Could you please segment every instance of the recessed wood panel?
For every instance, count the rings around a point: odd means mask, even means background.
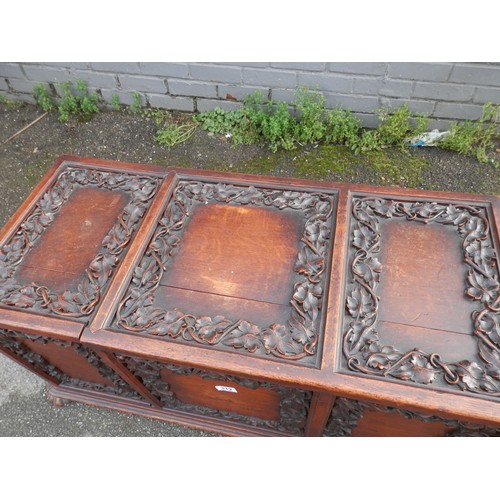
[[[409,419],[397,413],[388,413],[376,411],[365,411],[357,426],[352,430],[352,437],[442,437],[452,428],[444,423],[440,422],[424,422],[415,418]]]
[[[253,389],[243,386],[231,381],[223,381],[207,378],[203,378],[197,375],[178,375],[164,368],[161,373],[162,379],[169,384],[170,388],[178,399],[183,402],[216,409],[269,420],[280,421],[280,396],[278,392],[260,387]]]
[[[16,274],[17,281],[26,283],[35,282],[42,283],[58,291],[72,284],[75,278],[70,275],[81,277],[101,246],[103,240],[125,207],[128,198],[125,194],[91,187],[77,189],[62,208],[51,225],[43,234],[37,243],[24,259],[21,267]],[[45,277],[45,270],[49,271]]]
[[[471,313],[478,308],[476,304],[465,296],[466,284],[466,274],[461,247],[462,242],[455,227],[435,224],[426,225],[400,219],[382,223],[380,258],[382,269],[378,294],[381,298],[378,317],[381,321],[410,325],[427,330],[427,335],[435,336],[439,330],[467,334],[471,334]],[[421,330],[421,335],[426,335],[425,330]]]
[[[165,285],[230,297],[244,298],[278,304],[288,304],[293,292],[294,265],[297,259],[302,223],[301,214],[264,208],[233,205],[209,204],[195,207],[181,242],[179,252],[170,263],[161,283]]]
[[[52,342],[45,344],[28,340],[21,341],[32,351],[38,354],[65,374],[71,377],[88,382],[110,386],[113,384],[101,375],[98,370],[87,361],[85,357],[75,352],[74,348],[58,345]]]

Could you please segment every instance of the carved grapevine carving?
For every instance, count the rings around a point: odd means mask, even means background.
[[[327,251],[330,246],[332,218],[334,204],[333,195],[256,188],[231,185],[180,181],[159,223],[155,234],[139,265],[135,269],[125,297],[120,303],[115,322],[120,327],[132,332],[195,342],[210,346],[216,345],[245,350],[250,353],[270,355],[287,360],[297,360],[316,355],[317,350],[327,263]],[[167,311],[153,306],[154,294],[171,259],[181,243],[183,230],[193,210],[198,203],[221,203],[272,207],[278,210],[299,210],[305,214],[306,220],[294,271],[298,276],[290,302],[294,309],[287,324],[272,324],[265,329],[241,319],[236,321],[222,316],[197,316],[178,309]]]
[[[79,317],[90,315],[99,301],[103,287],[107,284],[120,259],[120,255],[128,244],[134,231],[154,196],[159,182],[158,178],[80,168],[67,168],[59,176],[56,182],[39,200],[34,209],[7,244],[0,248],[0,303],[24,309],[33,309],[41,312],[46,311],[60,316]],[[66,290],[62,293],[54,293],[45,286],[35,283],[24,285],[17,283],[14,274],[25,256],[40,237],[54,221],[61,208],[67,201],[76,188],[90,186],[103,189],[124,191],[129,197],[129,201],[115,224],[104,239],[101,248],[86,270],[86,275],[75,291]]]
[[[500,437],[500,429],[492,428],[476,424],[467,423],[456,420],[449,419],[428,415],[423,415],[409,410],[389,407],[384,407],[371,403],[364,402],[343,398],[337,398],[331,414],[324,431],[324,436],[333,437],[344,437],[351,436],[353,431],[357,426],[363,415],[366,410],[382,412],[395,412],[409,419],[417,419],[423,422],[439,422],[445,424],[451,428],[445,435],[449,437]]]
[[[449,385],[464,391],[498,397],[500,393],[500,287],[498,271],[499,267],[491,241],[489,222],[484,208],[471,206],[446,204],[433,202],[405,202],[376,198],[354,198],[352,205],[352,242],[353,254],[349,264],[352,283],[348,288],[346,303],[346,330],[343,337],[343,352],[349,369],[371,375],[384,376],[422,384],[431,384],[439,376]],[[378,257],[381,243],[380,223],[394,217],[403,217],[415,223],[448,225],[454,227],[462,240],[463,259],[467,270],[467,287],[464,293],[481,307],[473,315],[473,335],[477,338],[478,354],[483,363],[466,360],[455,362],[444,361],[438,353],[427,353],[417,348],[403,353],[393,346],[383,345],[376,330],[379,299],[376,292],[382,270]]]
[[[271,383],[252,380],[200,370],[195,368],[187,368],[169,364],[122,355],[116,355],[118,359],[136,376],[153,395],[159,398],[166,408],[181,410],[200,415],[216,417],[257,427],[269,428],[299,436],[303,435],[306,424],[308,411],[312,394],[308,391],[286,388]],[[166,369],[179,375],[189,376],[193,375],[226,383],[232,382],[241,386],[253,389],[259,388],[265,388],[279,392],[280,397],[280,421],[276,422],[213,408],[182,402],[175,395],[167,383],[161,377],[161,371]]]
[[[118,394],[126,397],[139,398],[138,394],[110,368],[104,364],[97,354],[82,345],[57,339],[0,329],[0,345],[26,361],[35,367],[58,381],[59,383],[97,391]],[[63,372],[53,365],[40,355],[30,350],[22,341],[23,339],[45,344],[50,343],[66,348],[72,349],[77,353],[84,356],[87,361],[98,370],[99,374],[113,383],[113,387],[86,381],[71,377]]]

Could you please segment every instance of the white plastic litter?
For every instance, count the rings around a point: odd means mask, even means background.
[[[414,147],[425,146],[434,146],[446,136],[451,132],[447,131],[441,132],[436,129],[429,132],[426,132],[415,137],[409,140],[409,145]]]

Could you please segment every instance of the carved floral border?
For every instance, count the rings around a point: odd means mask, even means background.
[[[78,318],[91,315],[100,299],[102,290],[109,280],[120,259],[120,255],[128,244],[140,220],[150,204],[159,184],[159,178],[131,174],[110,172],[93,169],[68,167],[61,173],[53,186],[44,193],[29,216],[24,221],[10,240],[0,248],[0,304],[41,312],[45,311],[61,316]],[[104,239],[101,247],[86,270],[84,278],[75,291],[66,290],[62,293],[55,293],[42,284],[35,283],[24,285],[18,284],[14,276],[18,267],[33,246],[54,221],[62,207],[68,200],[76,188],[90,186],[103,189],[123,191],[129,195],[129,201],[113,226]]]
[[[343,398],[338,397],[335,401],[332,411],[324,430],[323,436],[330,437],[350,437],[360,421],[363,417],[365,411],[373,411],[389,413],[396,413],[408,419],[414,419],[424,422],[431,422],[443,423],[450,428],[445,434],[446,437],[500,437],[500,429],[481,425],[464,422],[452,419],[447,419],[431,415],[425,415],[402,408],[386,407],[371,403]]]
[[[119,306],[114,322],[115,327],[136,333],[194,342],[207,346],[244,349],[251,354],[268,355],[287,360],[311,359],[317,352],[318,347],[322,305],[326,282],[326,271],[331,238],[332,215],[334,211],[335,195],[316,192],[303,192],[288,190],[265,189],[252,186],[241,186],[228,184],[180,181],[176,187],[147,250],[135,270],[125,295]],[[286,324],[274,324],[263,328],[242,319],[236,320],[220,316],[198,316],[176,309],[169,311],[153,306],[154,294],[169,263],[182,241],[182,232],[195,206],[207,203],[219,203],[273,208],[277,210],[295,210],[305,214],[305,224],[294,269],[298,277],[291,300],[292,312]]]
[[[500,396],[500,299],[499,264],[492,244],[487,213],[484,207],[433,202],[407,202],[371,197],[353,197],[352,205],[350,276],[351,282],[347,289],[345,322],[346,328],[343,337],[343,353],[348,369],[366,374],[388,377],[420,384],[432,384],[438,377],[449,386],[464,391],[496,397]],[[465,295],[479,304],[472,316],[473,334],[477,340],[479,362],[467,360],[444,361],[439,353],[428,353],[416,348],[407,352],[401,352],[396,347],[382,344],[376,329],[379,298],[376,293],[383,267],[378,259],[381,242],[380,224],[384,221],[393,218],[404,218],[412,223],[441,224],[454,227],[462,241],[463,260],[467,271]]]

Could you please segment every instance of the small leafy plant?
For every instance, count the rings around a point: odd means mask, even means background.
[[[0,104],[5,104],[8,108],[15,109],[19,108],[25,104],[21,101],[16,101],[9,99],[4,95],[0,93]]]
[[[179,124],[171,123],[156,132],[155,139],[158,143],[168,147],[169,149],[174,146],[187,141],[193,134],[197,127],[197,123],[189,123]]]
[[[90,119],[93,114],[99,112],[98,97],[96,93],[89,93],[86,83],[82,80],[78,80],[75,85],[76,93],[73,87],[69,82],[64,82],[60,84],[61,94],[61,98],[58,105],[59,119],[63,122],[67,122],[71,116],[75,116],[79,119],[83,121]]]
[[[51,112],[56,108],[53,101],[46,86],[42,84],[36,84],[33,89],[35,95],[35,99],[38,105],[46,112]]]
[[[63,82],[59,84],[59,99],[52,98],[46,86],[39,84],[34,86],[34,92],[37,103],[44,111],[49,112],[53,111],[57,109],[60,122],[66,122],[73,116],[82,121],[88,121],[95,113],[99,112],[99,101],[97,93],[88,91],[87,84],[82,80],[78,80],[74,85],[70,82]]]
[[[312,144],[324,140],[327,127],[325,123],[325,100],[323,95],[318,92],[311,91],[306,87],[300,87],[296,93],[296,99],[293,104],[296,106],[299,116],[295,129],[294,134],[297,140],[301,144]]]
[[[118,95],[114,93],[111,97],[111,105],[116,111],[120,111],[121,109],[121,104]]]
[[[416,126],[412,126],[413,115],[407,104],[405,104],[396,110],[380,109],[378,113],[379,119],[379,125],[376,131],[376,134],[379,144],[388,146],[399,145],[404,147],[406,140],[414,136],[419,135],[427,130],[428,121],[424,116],[418,116],[415,118]]]
[[[482,116],[478,121],[472,121],[468,120],[460,123],[453,123],[450,128],[450,133],[439,142],[439,146],[444,149],[456,152],[464,155],[476,157],[479,162],[485,163],[489,162],[488,151],[494,145],[493,140],[498,133],[497,129],[500,118],[500,105],[495,105],[491,102],[484,105]]]
[[[268,101],[264,102],[261,92],[255,92],[245,98],[241,109],[234,111],[224,111],[220,108],[196,115],[195,120],[211,134],[230,134],[234,144],[245,144],[266,143],[273,152],[279,149],[290,151],[299,146],[319,143],[344,145],[357,154],[380,150],[384,146],[400,145],[404,149],[408,138],[427,129],[427,121],[425,117],[413,117],[407,105],[397,110],[379,110],[380,125],[376,131],[362,129],[360,120],[351,114],[350,110],[341,109],[325,110],[325,100],[322,94],[304,87],[299,87],[293,105],[296,110],[296,117],[290,112],[288,103]]]
[[[142,98],[140,93],[135,91],[132,95],[132,104],[128,107],[128,111],[131,113],[138,113],[141,111],[142,107]]]
[[[325,142],[335,144],[348,146],[352,151],[360,138],[362,129],[360,120],[351,114],[351,110],[345,110],[341,108],[337,108],[326,113],[325,122],[325,129],[324,138]]]

